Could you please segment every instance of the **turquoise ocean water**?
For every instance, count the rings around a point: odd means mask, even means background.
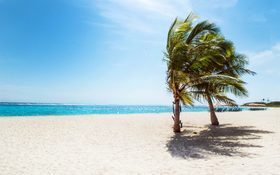
[[[37,116],[60,115],[73,115],[96,114],[126,114],[149,113],[161,113],[172,112],[172,106],[155,106],[133,105],[80,105],[46,104],[22,103],[0,103],[0,116]],[[208,111],[208,107],[204,106],[195,106],[193,107],[182,107],[182,111],[199,112]]]

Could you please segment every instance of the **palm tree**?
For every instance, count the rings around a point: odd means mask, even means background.
[[[185,105],[192,105],[193,101],[187,89],[189,85],[199,80],[200,82],[201,72],[207,71],[203,69],[205,69],[211,60],[207,58],[202,57],[205,53],[212,45],[210,40],[206,42],[201,42],[201,37],[207,34],[215,34],[219,31],[217,27],[213,24],[206,21],[199,22],[195,25],[193,24],[195,17],[192,13],[185,20],[181,21],[176,18],[172,24],[169,30],[167,40],[166,53],[165,53],[167,65],[167,79],[168,89],[172,92],[174,100],[173,105],[174,103],[175,107],[173,107],[174,115],[174,121],[173,132],[180,132],[180,122],[181,102]]]
[[[194,98],[198,100],[205,99],[208,103],[209,108],[210,112],[210,119],[212,125],[220,125],[214,109],[213,100],[218,102],[222,102],[228,104],[235,104],[235,101],[226,96],[226,93],[230,92],[236,96],[247,96],[248,92],[244,86],[245,82],[240,79],[241,75],[248,74],[254,75],[255,73],[251,70],[244,68],[248,63],[245,56],[240,54],[236,53],[233,45],[231,42],[227,41],[222,37],[217,35],[216,37],[218,42],[217,41],[216,46],[220,49],[216,49],[214,52],[208,52],[208,57],[210,57],[214,60],[213,64],[208,67],[208,76],[205,80],[193,85],[191,92]]]
[[[226,96],[226,93],[230,92],[237,96],[247,96],[247,91],[244,86],[245,82],[237,78],[232,77],[225,75],[216,75],[212,78],[216,80],[205,80],[205,81],[198,84],[193,85],[191,88],[192,88],[191,93],[194,98],[200,101],[202,100],[200,99],[205,99],[208,103],[209,108],[210,112],[210,116],[211,124],[214,125],[219,125],[219,122],[214,110],[213,100],[224,103],[229,104],[235,104],[234,100]]]

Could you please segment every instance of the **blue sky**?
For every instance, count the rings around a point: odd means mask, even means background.
[[[244,77],[250,94],[248,98],[236,99],[239,103],[263,99],[280,100],[280,26],[279,22],[280,12],[280,1],[250,0],[210,0],[206,2],[202,0],[40,0],[0,0],[0,101],[56,102],[61,103],[119,104],[170,104],[173,96],[166,90],[165,78],[166,64],[162,61],[165,47],[167,31],[173,19],[177,16],[184,18],[191,10],[199,15],[201,20],[207,19],[217,24],[225,36],[234,42],[238,52],[246,54],[250,61],[249,68],[257,72],[255,77]]]

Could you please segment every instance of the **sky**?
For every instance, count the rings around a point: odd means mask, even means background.
[[[189,12],[193,12],[201,18],[198,20],[208,20],[217,24],[226,38],[234,42],[237,52],[247,55],[250,62],[248,67],[258,75],[242,77],[247,83],[249,96],[245,98],[233,98],[239,103],[267,99],[271,101],[280,100],[280,1],[274,0],[207,0],[70,0],[0,0],[0,101],[19,102],[75,103],[84,104],[127,104],[138,105],[172,104],[172,96],[166,86],[166,64],[163,60],[166,42],[167,32],[175,17],[184,18]]]

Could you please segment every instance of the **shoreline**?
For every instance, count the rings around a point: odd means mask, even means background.
[[[121,114],[123,113],[114,114],[108,113],[110,114],[81,114],[57,115],[31,115],[7,116],[1,116],[0,114],[0,118],[9,118],[9,117],[13,118],[26,117],[30,118],[31,117],[82,117],[80,116],[85,117],[93,116],[91,117],[98,116],[111,116],[116,115],[116,116],[139,115],[143,116],[144,115],[159,115],[161,114],[166,115],[168,114],[173,115],[173,113],[171,112],[160,112],[156,113],[133,113]],[[229,113],[234,113],[251,112],[259,112],[273,110],[279,110],[280,112],[280,107],[267,107],[267,109],[265,110],[253,111],[255,110],[249,111],[251,110],[237,111],[232,111],[220,112],[216,112],[216,114]],[[211,113],[208,111],[182,111],[181,114],[185,114],[200,113]]]

